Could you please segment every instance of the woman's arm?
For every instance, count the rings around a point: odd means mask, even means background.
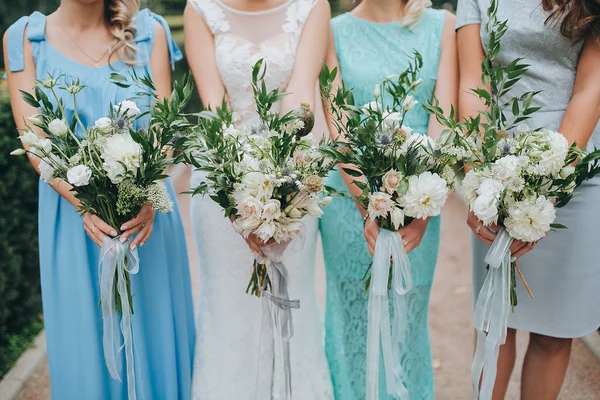
[[[578,147],[585,148],[600,118],[600,80],[598,77],[598,67],[600,64],[600,45],[597,37],[591,37],[586,40],[579,60],[573,92],[572,98],[563,117],[559,131],[568,139],[569,144],[576,143]]]
[[[185,7],[184,16],[185,50],[188,63],[192,73],[203,104],[206,107],[210,106],[213,109],[220,107],[225,96],[225,91],[220,74],[217,67],[216,62],[214,43],[214,37],[202,16],[189,4]]]
[[[440,59],[438,70],[437,81],[434,92],[436,97],[439,101],[439,105],[443,110],[448,111],[453,107],[457,111],[459,78],[456,35],[454,28],[456,17],[447,11],[445,19],[443,30]],[[445,128],[445,127],[438,122],[436,118],[432,115],[429,122],[428,136],[436,139]]]
[[[286,113],[296,108],[302,103],[309,104],[314,113],[315,108],[316,94],[316,87],[322,66],[326,56],[327,50],[329,31],[329,22],[331,15],[329,4],[326,0],[317,0],[317,4],[315,5],[304,26],[297,50],[296,54],[294,67],[286,91],[291,94],[282,99],[281,112]]]
[[[31,44],[27,38],[27,33],[25,33],[23,46],[24,66],[23,71],[11,72],[9,63],[8,48],[8,33],[4,33],[3,42],[5,68],[7,75],[9,95],[14,118],[18,131],[23,132],[26,128],[25,119],[38,113],[37,109],[27,104],[21,97],[20,90],[31,92],[36,83],[36,67],[33,58]],[[99,218],[91,214],[86,214],[83,219],[85,229],[88,234],[100,247],[105,236],[116,236],[117,232],[111,227]],[[75,208],[79,208],[80,201],[73,196],[72,186],[63,180],[56,178],[50,186],[60,195],[73,205]],[[27,153],[29,159],[35,170],[39,173],[39,165],[42,160]],[[41,136],[45,135],[41,130],[34,128],[37,134]],[[27,150],[29,150],[28,146],[22,146]]]
[[[482,72],[481,65],[485,57],[485,53],[483,47],[480,37],[480,24],[471,24],[463,27],[458,30],[457,37],[457,42],[460,78],[459,83],[458,101],[459,107],[459,116],[463,119],[476,116],[478,111],[485,109],[485,104],[476,96],[471,91],[471,89],[478,88],[483,88],[481,80]]]

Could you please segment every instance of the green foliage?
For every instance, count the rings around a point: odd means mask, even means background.
[[[0,376],[7,372],[29,341],[41,328],[41,304],[38,251],[37,228],[38,208],[37,204],[38,176],[26,157],[9,157],[9,152],[19,146],[18,135],[13,119],[8,98],[4,93],[0,93],[0,176],[0,252]]]

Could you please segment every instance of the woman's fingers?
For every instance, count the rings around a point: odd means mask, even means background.
[[[519,251],[525,246],[530,247],[530,243],[526,243],[518,240],[513,240],[510,247],[511,254],[515,254]]]
[[[116,230],[96,215],[92,215],[92,221],[96,228],[97,229],[101,231],[105,235],[115,237],[117,234]]]
[[[84,228],[87,234],[94,242],[94,243],[100,247],[102,246],[102,243],[88,227],[88,226],[84,224]]]
[[[152,225],[154,224],[147,224],[140,229],[139,232],[134,239],[130,245],[130,249],[133,250],[136,246],[140,245],[143,246],[143,245],[146,241],[150,235],[152,231]]]
[[[527,243],[519,242],[524,244],[521,246],[514,254],[513,252],[513,257],[517,258],[517,259],[523,256],[529,252],[534,249],[537,244],[537,241],[532,243]]]

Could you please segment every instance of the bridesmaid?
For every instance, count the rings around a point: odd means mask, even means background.
[[[557,213],[557,221],[569,227],[568,231],[552,232],[531,251],[529,244],[520,243],[514,244],[517,257],[522,256],[519,263],[535,296],[532,300],[522,285],[517,286],[519,304],[509,318],[507,343],[501,347],[493,399],[504,399],[516,357],[515,336],[518,329],[530,332],[530,339],[523,366],[521,392],[521,399],[549,400],[558,398],[569,362],[572,339],[595,331],[600,325],[600,298],[597,291],[600,286],[600,250],[597,233],[600,222],[600,176],[580,186],[576,197]],[[534,105],[543,107],[527,124],[559,131],[582,148],[600,146],[600,81],[597,74],[600,63],[600,4],[595,0],[574,1],[564,0],[522,0],[509,2],[499,2],[498,20],[508,20],[508,30],[502,40],[499,62],[505,64],[521,56],[530,67],[510,96],[533,90],[543,91],[534,99]],[[470,115],[483,106],[475,97],[467,94],[468,89],[480,85],[481,63],[486,51],[481,41],[487,39],[483,29],[487,19],[488,0],[460,0],[458,6],[457,22],[461,80],[460,115]],[[496,234],[482,227],[475,216],[469,215],[468,222],[478,240],[473,240],[473,292],[476,297],[486,277],[484,257]]]
[[[330,45],[328,64],[332,67],[339,63],[343,80],[354,89],[355,102],[359,105],[374,101],[373,90],[387,75],[401,73],[408,65],[412,51],[417,49],[423,57],[422,84],[417,90],[416,98],[422,104],[436,94],[445,110],[457,103],[458,71],[454,28],[454,16],[444,11],[427,9],[428,1],[422,0],[397,1],[365,0],[352,11],[332,19],[334,43]],[[369,252],[373,250],[378,231],[377,226],[369,221],[363,237],[363,222],[366,212],[348,198],[336,197],[326,209],[321,223],[327,278],[326,325],[326,348],[333,381],[336,399],[354,400],[365,399],[367,315],[367,298],[362,277],[371,259]],[[402,366],[405,372],[404,382],[412,399],[434,399],[433,373],[427,319],[430,291],[437,259],[440,237],[440,217],[426,221],[418,220],[401,230],[412,265],[414,288],[408,303],[409,330],[402,351]],[[407,115],[406,124],[417,132],[437,137],[443,128],[420,107],[416,107]],[[349,184],[352,179],[335,171],[329,176],[327,184],[341,190],[357,191],[356,185]],[[380,398],[387,399],[384,380],[380,379]]]
[[[127,76],[135,71],[139,77],[151,72],[160,96],[170,93],[170,68],[181,56],[171,37],[167,22],[147,9],[138,12],[139,2],[135,0],[62,0],[58,9],[47,17],[38,12],[22,18],[10,27],[4,38],[4,51],[10,96],[15,121],[20,129],[24,129],[24,120],[38,111],[22,101],[19,90],[31,91],[37,79],[46,79],[48,75],[78,77],[86,87],[80,94],[78,108],[82,121],[89,126],[105,115],[110,105],[135,96],[138,88],[123,89],[109,82],[113,71]],[[78,203],[67,183],[56,179],[53,184],[39,183],[39,234],[42,295],[52,395],[56,399],[118,400],[127,398],[127,383],[124,375],[122,383],[111,378],[104,362],[102,342],[102,320],[99,300],[98,263],[100,246],[105,235],[115,236],[116,232],[96,215],[86,214],[82,219],[77,210]],[[189,399],[191,395],[192,359],[194,348],[194,326],[190,280],[183,228],[178,209],[166,215],[156,215],[154,210],[147,207],[123,228],[125,238],[137,234],[131,246],[140,245],[141,270],[131,280],[135,311],[133,316],[134,348],[136,363],[136,390],[141,399]],[[73,106],[64,98],[68,118],[72,118]],[[39,159],[30,158],[32,164],[38,171]],[[175,199],[175,193],[168,182],[170,195]]]

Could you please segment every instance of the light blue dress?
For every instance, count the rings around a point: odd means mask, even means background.
[[[81,399],[92,400],[112,400],[127,399],[127,385],[122,367],[122,384],[110,377],[104,361],[102,343],[102,318],[99,306],[98,258],[100,250],[86,234],[81,218],[75,208],[40,179],[39,190],[39,247],[43,306],[51,384],[52,398],[59,400]],[[177,206],[174,211],[166,215],[157,213],[152,236],[139,251],[141,263],[139,274],[131,276],[134,309],[133,324],[136,373],[136,390],[139,399],[190,399],[191,393],[192,365],[195,333],[190,279],[183,227]],[[56,77],[62,74],[78,77],[86,87],[78,97],[78,110],[84,124],[89,125],[107,114],[110,101],[114,104],[134,96],[138,88],[123,89],[109,82],[110,74],[115,71],[128,76],[129,67],[117,60],[110,66],[95,68],[85,66],[63,56],[45,38],[45,16],[36,12],[12,25],[8,33],[8,59],[11,72],[22,71],[24,62],[23,49],[24,40],[31,41],[37,79],[45,79],[48,73]],[[140,77],[150,71],[149,56],[153,47],[155,29],[158,21],[166,31],[172,62],[180,58],[181,54],[172,40],[166,20],[144,9],[136,17],[136,42],[139,64],[134,69]],[[72,118],[73,106],[66,98],[67,118]],[[169,193],[176,199],[172,186],[168,183]]]
[[[321,230],[327,277],[326,318],[326,350],[337,400],[357,400],[365,398],[367,315],[367,296],[362,278],[371,260],[363,234],[363,222],[355,203],[349,198],[336,197],[326,209],[321,221]],[[332,19],[334,39],[343,79],[348,86],[354,89],[355,104],[361,105],[372,101],[374,87],[389,75],[401,73],[408,65],[411,53],[416,49],[423,57],[424,64],[421,75],[423,83],[417,91],[416,98],[420,104],[431,98],[436,83],[445,15],[444,11],[428,9],[417,26],[412,30],[401,27],[399,23],[379,24],[365,21],[347,13]],[[428,327],[429,296],[439,249],[440,235],[440,217],[431,219],[421,245],[409,254],[414,286],[407,296],[408,310],[408,330],[401,357],[405,376],[403,380],[412,400],[434,398],[433,374]],[[407,115],[406,124],[423,135],[428,132],[429,115],[418,105]],[[328,176],[327,184],[339,190],[348,190],[339,174],[336,170]],[[390,398],[386,393],[382,372],[380,373],[380,399]]]

